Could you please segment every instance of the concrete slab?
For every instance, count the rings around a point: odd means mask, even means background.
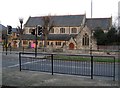
[[[107,80],[106,80],[90,79],[90,77],[80,76],[69,75],[65,74],[66,75],[62,74],[57,74],[51,75],[51,73],[41,72],[34,71],[22,70],[21,72],[17,69],[19,68],[5,68],[7,69],[3,69],[3,73],[1,74],[3,74],[2,78],[3,78],[2,84],[6,86],[113,86],[111,87],[116,86],[118,86],[118,82],[117,81]]]

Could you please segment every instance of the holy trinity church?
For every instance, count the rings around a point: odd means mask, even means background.
[[[86,18],[86,14],[81,14],[83,15],[60,15],[50,16],[51,21],[55,22],[54,23],[54,26],[50,31],[47,38],[47,47],[50,48],[61,48],[73,50],[74,49],[90,49],[90,48],[92,44],[92,49],[96,49],[97,47],[96,39],[93,36],[94,30],[98,27],[99,27],[105,31],[103,32],[107,32],[110,28],[112,25],[112,17],[104,18]],[[27,21],[24,26],[25,32],[24,30],[24,34],[22,36],[22,46],[27,47],[33,47],[34,49],[35,43],[35,36],[33,35],[31,35],[31,30],[34,29],[35,29],[36,25],[41,25],[42,27],[43,23],[42,16],[38,17],[29,17]],[[38,43],[37,47],[43,47],[44,45],[44,36],[40,36],[38,39]],[[13,40],[17,43],[20,41],[16,39],[17,40]]]

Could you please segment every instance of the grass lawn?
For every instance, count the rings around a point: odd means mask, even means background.
[[[60,55],[56,55],[55,54],[54,59],[64,60],[71,61],[91,61],[91,57],[87,57],[77,56],[64,56]],[[105,57],[94,57],[93,60],[95,62],[114,62],[114,59],[113,58]],[[120,60],[115,59],[115,62],[120,62]]]

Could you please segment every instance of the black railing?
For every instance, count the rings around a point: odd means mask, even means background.
[[[105,56],[89,55],[84,55],[74,54],[76,55],[70,54],[63,54],[47,53],[38,53],[36,58],[34,55],[36,53],[26,53],[20,52],[19,55],[20,72],[22,70],[32,70],[36,71],[51,72],[53,76],[54,73],[69,74],[77,75],[90,76],[92,80],[94,76],[98,76],[113,77],[113,80],[115,80],[115,57],[113,56]]]

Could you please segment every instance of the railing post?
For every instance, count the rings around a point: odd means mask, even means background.
[[[51,54],[51,60],[52,72],[52,76],[53,74],[53,54]]]
[[[21,52],[19,52],[19,69],[21,72]]]
[[[115,56],[114,59],[114,67],[113,71],[114,69],[114,73],[113,76],[114,74],[113,81],[115,81]]]
[[[93,56],[91,56],[91,79],[93,79]]]

